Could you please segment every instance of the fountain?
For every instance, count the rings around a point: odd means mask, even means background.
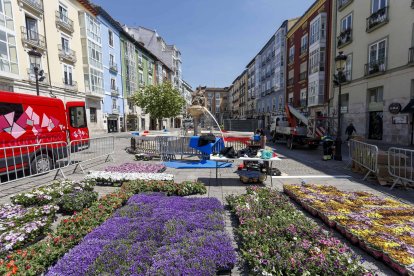
[[[195,136],[199,135],[200,131],[200,125],[199,127],[200,121],[201,115],[205,115],[205,113],[209,114],[214,121],[218,127],[224,142],[224,136],[223,134],[220,126],[216,119],[206,107],[206,101],[204,93],[201,89],[201,87],[198,87],[196,92],[193,95],[192,101],[192,105],[187,109],[189,114],[192,116],[194,124],[194,136]]]

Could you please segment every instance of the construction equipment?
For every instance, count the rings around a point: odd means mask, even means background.
[[[334,118],[321,116],[317,117],[308,117],[290,105],[286,105],[284,115],[279,115],[274,117],[271,127],[272,141],[285,140],[288,148],[292,149],[296,146],[307,146],[311,149],[316,149],[320,145],[321,137],[335,133],[336,133],[336,127]]]

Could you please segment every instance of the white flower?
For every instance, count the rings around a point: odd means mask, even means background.
[[[171,174],[155,173],[120,173],[116,172],[96,171],[91,171],[86,177],[85,175],[85,180],[101,180],[111,182],[119,182],[137,180],[157,180],[164,181],[173,180],[173,175]]]

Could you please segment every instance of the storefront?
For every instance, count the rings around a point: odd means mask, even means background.
[[[109,117],[107,121],[108,129],[108,133],[113,133],[118,132],[118,118],[113,118]]]

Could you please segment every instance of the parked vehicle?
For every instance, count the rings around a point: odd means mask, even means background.
[[[53,98],[0,91],[0,175],[6,175],[12,172],[15,173],[20,170],[29,170],[31,174],[36,174],[48,171],[55,167],[57,160],[68,157],[68,149],[66,146],[72,141],[89,138],[89,132],[87,126],[85,107],[85,102],[69,102],[65,105],[62,100]],[[82,148],[75,142],[71,151],[79,151],[86,147],[83,142]]]
[[[314,118],[312,117],[307,117],[298,110],[289,105],[285,105],[285,114],[274,117],[271,126],[271,133],[273,141],[285,140],[288,148],[291,149],[298,145],[307,146],[311,149],[316,149],[319,145],[322,137],[333,132],[335,127],[333,118],[321,117]]]

